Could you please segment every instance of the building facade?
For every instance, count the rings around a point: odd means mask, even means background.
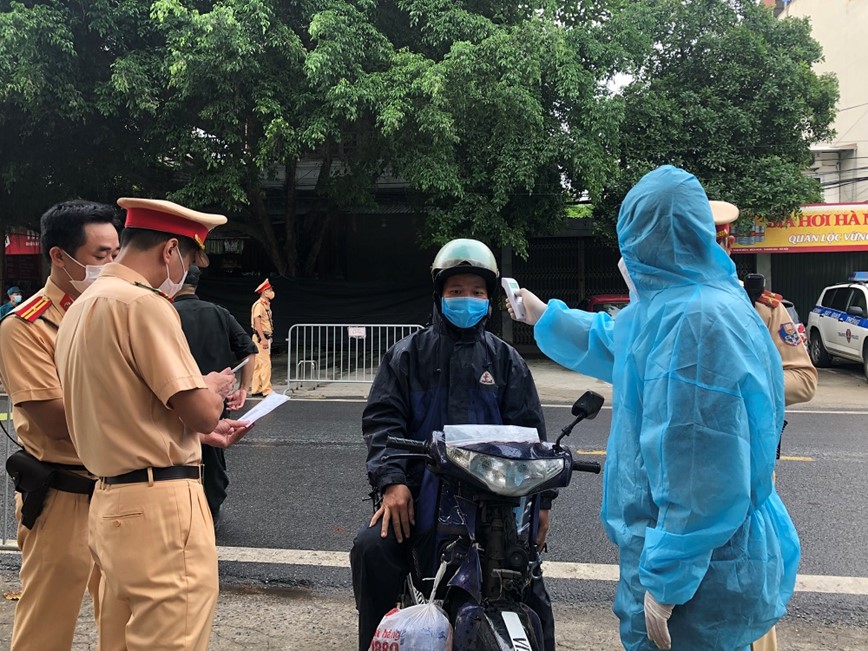
[[[837,134],[832,142],[818,144],[813,147],[814,161],[809,172],[819,179],[823,188],[825,202],[846,204],[868,202],[868,85],[865,72],[868,67],[868,50],[863,46],[868,38],[868,0],[766,0],[765,4],[774,7],[775,15],[780,19],[789,17],[810,19],[813,38],[823,47],[824,61],[816,66],[817,73],[835,73],[839,82],[840,96],[834,128]]]

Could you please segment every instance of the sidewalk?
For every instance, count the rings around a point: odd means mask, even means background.
[[[356,610],[351,594],[296,588],[272,588],[260,585],[224,585],[221,589],[214,620],[209,651],[234,651],[263,650],[300,651],[313,650],[356,651]],[[554,604],[558,651],[595,651],[620,648],[616,619],[611,612],[608,597],[597,603],[568,603],[562,600]],[[779,647],[791,651],[853,651],[868,648],[868,632],[856,626],[806,621],[795,613],[778,624]],[[85,598],[72,651],[93,651],[97,650],[96,633],[89,598]],[[15,601],[1,600],[0,605],[0,647],[9,648]],[[0,591],[17,590],[17,570],[5,560],[0,570]]]
[[[861,370],[861,364],[819,369],[819,382],[816,394],[812,401],[790,407],[791,410],[814,410],[821,409],[844,410],[868,410],[868,385]],[[607,405],[611,405],[612,389],[610,384],[566,369],[546,358],[530,358],[526,360],[534,378],[541,401],[545,404],[572,404],[585,390],[592,390],[604,396]],[[314,399],[366,399],[370,388],[369,383],[304,383],[288,392],[293,398]],[[275,362],[273,375],[275,391],[286,392],[286,359],[284,355],[279,366]]]

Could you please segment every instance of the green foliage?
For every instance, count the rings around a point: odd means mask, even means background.
[[[711,198],[728,200],[740,206],[743,218],[781,219],[802,204],[819,200],[819,183],[801,173],[811,161],[810,144],[831,138],[830,127],[837,98],[837,83],[833,76],[817,76],[810,67],[823,57],[819,45],[811,39],[808,21],[792,19],[775,20],[767,9],[750,0],[716,1],[650,0],[646,4],[648,22],[643,28],[655,35],[655,45],[625,92],[625,118],[621,128],[618,175],[607,189],[606,200],[599,206],[604,228],[611,234],[622,197],[641,175],[660,164],[671,163],[691,171],[701,180]]]
[[[385,174],[405,182],[401,197],[426,216],[421,244],[441,243],[456,236],[470,236],[526,254],[529,235],[556,231],[578,202],[589,203],[611,228],[618,203],[642,172],[667,161],[694,171],[714,196],[732,200],[752,213],[774,218],[817,196],[815,183],[802,175],[810,143],[827,137],[836,95],[835,79],[816,76],[809,68],[822,55],[803,21],[779,21],[750,0],[586,0],[516,3],[491,0],[63,0],[0,2],[0,222],[31,224],[48,204],[73,195],[111,202],[121,195],[166,196],[194,207],[226,212],[233,228],[260,240],[280,274],[311,274],[329,221],[349,208],[374,205],[385,192],[376,182]],[[301,193],[295,183],[295,169],[317,167],[316,188]],[[612,89],[625,75],[630,82],[622,94]]]

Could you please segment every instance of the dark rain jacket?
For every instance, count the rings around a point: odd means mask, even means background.
[[[432,525],[438,485],[436,479],[424,470],[424,462],[404,459],[383,459],[391,452],[386,449],[387,437],[392,436],[424,441],[448,424],[503,424],[537,428],[541,441],[546,438],[542,409],[533,379],[525,362],[513,347],[484,329],[485,320],[472,329],[458,329],[448,322],[435,310],[432,325],[399,341],[385,355],[373,384],[363,416],[363,433],[368,448],[367,469],[371,485],[380,493],[390,484],[406,484],[417,499],[417,524],[422,532]],[[543,496],[542,508],[548,508],[556,492]]]

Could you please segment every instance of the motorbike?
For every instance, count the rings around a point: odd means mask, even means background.
[[[426,442],[389,436],[388,447],[405,452],[390,455],[394,458],[423,459],[427,469],[441,481],[434,549],[439,565],[435,572],[414,552],[413,570],[409,573],[401,603],[402,607],[433,601],[443,608],[452,626],[454,651],[543,651],[543,635],[538,615],[522,601],[541,563],[536,545],[538,494],[569,485],[573,471],[600,473],[600,463],[575,459],[572,452],[560,443],[580,421],[595,418],[605,400],[600,395],[588,390],[572,406],[573,422],[563,428],[555,443],[540,441],[535,429],[506,426],[470,425],[446,426]],[[430,575],[437,574],[436,586],[432,586]]]

